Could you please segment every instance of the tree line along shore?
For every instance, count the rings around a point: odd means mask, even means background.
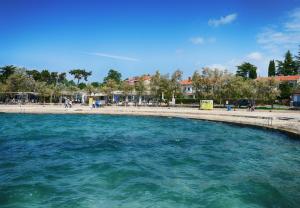
[[[293,56],[290,51],[286,52],[284,60],[280,61],[271,60],[268,69],[268,77],[257,77],[257,67],[250,63],[245,62],[238,66],[235,74],[225,70],[205,67],[200,70],[196,70],[188,80],[182,80],[183,74],[181,70],[175,70],[171,75],[167,74],[161,74],[158,70],[152,75],[142,75],[125,79],[122,79],[122,74],[116,70],[110,69],[106,77],[103,78],[103,82],[89,82],[92,72],[85,69],[73,69],[66,72],[51,72],[48,70],[40,70],[23,68],[11,65],[4,66],[0,68],[0,103],[8,103],[25,98],[21,96],[27,93],[26,102],[51,103],[55,103],[62,102],[62,99],[67,97],[79,102],[78,95],[105,97],[106,104],[126,101],[137,102],[166,103],[164,104],[196,103],[202,99],[214,100],[215,103],[222,104],[243,99],[252,100],[261,105],[272,105],[275,103],[288,105],[292,99],[291,95],[298,92],[300,88],[300,47],[298,56]],[[281,77],[293,77],[293,79],[281,79]],[[67,79],[68,72],[73,79]]]

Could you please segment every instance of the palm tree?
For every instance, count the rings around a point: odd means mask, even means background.
[[[69,73],[74,76],[75,79],[77,79],[77,85],[78,85],[80,80],[83,79],[86,81],[87,81],[87,78],[92,75],[92,74],[91,70],[90,72],[88,72],[84,69],[74,69],[69,72]]]

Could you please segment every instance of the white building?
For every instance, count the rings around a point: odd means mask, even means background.
[[[190,76],[187,80],[183,80],[180,82],[181,86],[182,94],[183,92],[184,97],[189,98],[195,98],[195,94],[193,88],[192,80]]]

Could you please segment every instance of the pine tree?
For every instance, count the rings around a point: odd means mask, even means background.
[[[272,60],[269,62],[268,73],[269,78],[270,77],[275,76],[275,72],[276,70],[275,66],[275,62],[276,61]]]
[[[250,68],[252,69],[249,70],[249,78],[252,79],[256,79],[257,77],[257,67],[254,66]]]
[[[288,75],[292,75],[296,74],[296,63],[293,59],[293,57],[290,51],[288,50],[285,55],[285,58],[283,62],[281,61],[277,61],[278,63],[278,67],[277,74],[279,75],[283,75],[287,76]]]
[[[295,74],[300,74],[300,46],[299,44],[298,56],[295,56],[296,60],[295,61],[296,65],[296,69]]]

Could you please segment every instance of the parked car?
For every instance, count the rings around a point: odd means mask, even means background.
[[[234,102],[234,106],[238,107],[239,108],[243,107],[247,107],[252,103],[254,103],[250,100],[246,99],[240,99]]]

